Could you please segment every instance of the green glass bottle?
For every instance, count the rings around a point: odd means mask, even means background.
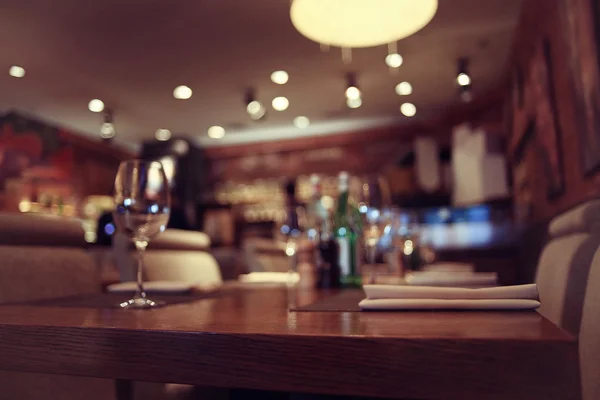
[[[341,172],[339,175],[338,190],[339,192],[336,209],[334,215],[335,231],[334,233],[339,249],[340,281],[343,287],[353,287],[360,286],[361,282],[360,273],[358,269],[357,242],[357,235],[351,219],[352,217],[352,207],[349,202],[349,176],[347,172]]]

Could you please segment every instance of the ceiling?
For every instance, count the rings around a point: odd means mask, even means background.
[[[458,57],[469,57],[475,97],[493,89],[501,83],[522,0],[439,0],[439,9],[432,22],[416,34],[397,43],[405,62],[394,75],[384,63],[387,47],[354,50],[352,64],[343,65],[339,49],[322,52],[319,46],[300,35],[290,23],[289,0],[107,0],[91,2],[76,0],[3,0],[0,6],[0,36],[2,40],[0,71],[7,71],[12,64],[25,66],[27,73],[23,79],[14,79],[4,72],[0,73],[0,110],[17,109],[97,138],[102,116],[86,109],[92,98],[102,99],[114,112],[119,142],[133,144],[152,139],[158,127],[194,137],[207,147],[350,131],[378,125],[407,123],[430,118],[459,103],[455,81]],[[363,94],[363,106],[351,111],[344,103],[345,73],[355,71]],[[255,88],[258,99],[268,106],[267,119],[253,123],[245,112],[244,93],[249,86]],[[173,89],[183,83],[195,91],[190,100],[175,100],[172,95]],[[270,108],[271,98],[282,95],[288,97],[291,106],[283,113]],[[413,94],[403,99],[394,93],[394,84],[405,80],[413,85]],[[291,79],[284,86],[270,82],[270,72],[280,69],[288,71]],[[417,116],[409,119],[400,114],[398,105],[407,100],[417,105]],[[222,140],[208,139],[206,131],[212,125],[223,125],[228,135]],[[292,119],[299,115],[308,116],[313,124],[303,131],[292,126]]]

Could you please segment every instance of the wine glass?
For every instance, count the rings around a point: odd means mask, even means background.
[[[147,298],[143,285],[143,258],[144,252],[150,240],[165,229],[169,219],[170,207],[170,190],[169,183],[161,163],[156,161],[130,160],[121,163],[115,180],[115,189],[114,198],[115,208],[113,215],[116,226],[118,230],[132,240],[136,247],[138,263],[137,268],[137,286],[135,294],[131,299],[119,304],[122,308],[150,308],[162,305],[165,303]]]
[[[389,189],[384,179],[378,176],[368,176],[361,186],[359,194],[359,212],[364,215],[364,221],[362,229],[362,236],[364,247],[366,251],[366,259],[370,266],[371,270],[369,279],[370,283],[374,283],[376,276],[376,265],[377,245],[382,237],[386,232],[387,227],[391,221],[391,209],[389,208],[391,201]]]

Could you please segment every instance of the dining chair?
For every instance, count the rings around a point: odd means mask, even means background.
[[[0,214],[0,304],[32,301],[71,296],[101,293],[100,275],[95,263],[88,251],[88,245],[84,239],[84,233],[80,220],[40,215]],[[0,370],[0,398],[30,400],[43,398],[47,400],[116,400],[114,381],[107,379]],[[180,400],[190,398],[184,393],[170,391],[167,385],[158,383],[135,382],[135,400]],[[166,249],[181,238],[176,234],[167,236]],[[208,244],[203,236],[196,236],[196,246]],[[191,244],[183,242],[182,247]]]
[[[597,250],[593,259],[589,273],[582,316],[582,320],[579,338],[579,350],[583,400],[600,400],[600,249]]]
[[[600,200],[591,200],[556,217],[550,222],[548,230],[549,241],[543,250],[538,263],[536,279],[541,301],[539,312],[555,324],[576,335],[580,329],[585,290],[590,266],[595,253],[600,245]]]
[[[0,214],[0,304],[33,301],[60,297],[99,293],[101,289],[98,271],[92,259],[87,252],[83,229],[79,220],[41,215]],[[114,398],[112,381],[100,378],[78,377],[11,371],[0,371],[0,398],[30,400],[43,398],[53,400],[74,400],[84,398],[91,400],[110,400]]]

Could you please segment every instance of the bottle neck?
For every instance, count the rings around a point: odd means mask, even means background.
[[[326,217],[322,220],[321,226],[320,237],[321,241],[327,241],[333,238],[334,236],[333,231],[334,227],[334,223],[332,215],[328,213]]]

